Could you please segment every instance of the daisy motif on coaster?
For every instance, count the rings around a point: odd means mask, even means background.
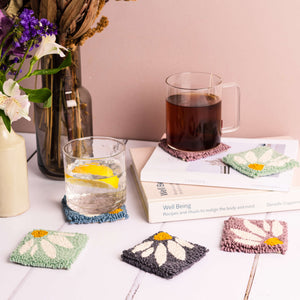
[[[55,269],[69,269],[81,251],[85,246],[88,238],[87,235],[79,233],[71,233],[54,231],[38,229],[39,230],[34,230],[28,233],[20,244],[19,244],[10,257],[10,261],[28,266],[52,268]]]
[[[125,205],[123,205],[119,208],[112,211],[111,212],[98,215],[87,215],[81,214],[73,210],[67,205],[66,196],[64,196],[62,200],[62,204],[64,213],[67,220],[70,224],[83,224],[96,223],[113,222],[119,220],[128,219],[129,217]]]
[[[185,241],[162,231],[160,231],[134,247],[127,250],[124,250],[121,256],[122,260],[147,272],[152,273],[161,277],[169,279],[185,270],[201,259],[209,251],[205,247]]]
[[[279,253],[283,254],[287,251],[288,237],[287,223],[283,221],[271,220],[250,220],[239,218],[231,217],[224,222],[223,233],[221,243],[221,248],[223,251],[234,252],[257,253]]]
[[[243,174],[253,178],[260,176],[266,176],[278,173],[289,170],[295,167],[299,167],[299,162],[285,155],[279,153],[271,148],[267,146],[262,146],[250,150],[234,154],[229,154],[223,158],[223,162],[229,165],[235,169]]]

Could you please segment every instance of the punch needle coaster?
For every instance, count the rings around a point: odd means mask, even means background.
[[[122,205],[120,208],[108,213],[92,216],[81,214],[71,209],[67,204],[66,199],[66,195],[62,200],[62,204],[64,213],[68,222],[71,224],[83,224],[96,223],[113,222],[118,220],[127,219],[129,218],[125,205]]]
[[[287,250],[288,238],[287,233],[288,231],[286,222],[274,220],[250,220],[239,218],[231,217],[224,222],[223,233],[221,243],[221,248],[223,251],[234,252],[257,253],[278,253],[284,254]]]
[[[81,251],[85,246],[88,238],[87,235],[79,233],[70,233],[46,230],[38,229],[40,230],[34,230],[28,233],[20,244],[19,244],[10,257],[10,261],[27,266],[52,268],[55,269],[69,269]]]
[[[160,231],[134,247],[127,250],[124,250],[121,256],[122,260],[149,273],[152,273],[161,277],[169,279],[185,270],[201,259],[209,251],[205,247],[185,241],[174,236],[172,236],[165,232]]]
[[[163,150],[172,156],[185,161],[194,161],[199,159],[203,159],[207,157],[212,156],[225,151],[229,149],[231,147],[227,145],[222,143],[221,143],[216,147],[212,149],[196,152],[198,151],[186,151],[176,150],[169,147],[167,143],[165,138],[160,140],[159,145]]]
[[[260,176],[266,176],[271,175],[292,169],[299,166],[299,162],[285,155],[279,153],[271,148],[267,146],[262,146],[250,150],[234,154],[229,154],[223,158],[223,162],[229,165],[235,169],[243,174],[253,178]]]

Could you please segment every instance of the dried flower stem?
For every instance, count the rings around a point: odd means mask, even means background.
[[[87,39],[90,38],[96,34],[94,33],[99,33],[103,31],[105,27],[107,27],[109,23],[107,17],[103,16],[97,24],[97,26],[95,28],[89,29],[87,33],[86,33],[79,39],[78,44],[78,45],[82,46]]]

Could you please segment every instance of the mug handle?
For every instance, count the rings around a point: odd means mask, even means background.
[[[237,83],[233,82],[228,82],[230,83],[226,83],[222,84],[222,88],[236,88],[236,92],[237,97],[236,98],[235,113],[235,117],[233,126],[223,127],[222,129],[222,133],[228,133],[236,131],[239,128],[240,124],[240,87]]]

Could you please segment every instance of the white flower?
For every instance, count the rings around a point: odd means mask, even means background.
[[[19,85],[15,80],[9,79],[3,83],[3,94],[0,90],[0,109],[4,110],[4,112],[9,118],[12,122],[17,120],[23,117],[28,120],[31,120],[28,115],[29,111],[30,103],[27,95],[21,95]]]
[[[283,155],[279,155],[276,157],[272,156],[274,155],[274,150],[270,148],[266,147],[261,147],[261,149],[266,149],[266,151],[259,157],[252,151],[251,150],[247,152],[244,156],[244,157],[237,155],[234,156],[234,161],[239,164],[248,166],[251,169],[258,171],[262,171],[265,167],[269,166],[274,167],[281,167],[285,165],[287,163],[291,161],[291,158],[287,157]]]
[[[256,246],[260,245],[264,243],[271,246],[274,246],[278,244],[284,244],[279,238],[283,233],[283,227],[279,221],[272,221],[270,225],[265,219],[263,222],[263,228],[259,227],[248,220],[244,220],[244,225],[248,231],[243,231],[245,230],[235,228],[231,228],[231,230],[236,236],[233,241],[249,246]]]
[[[72,236],[76,235],[71,233],[56,232],[49,234],[44,230],[35,230],[31,232],[32,238],[27,241],[20,247],[19,252],[22,255],[30,251],[30,255],[33,257],[36,252],[40,246],[44,252],[48,257],[53,259],[56,258],[57,251],[56,250],[56,245],[69,249],[74,248],[73,244],[65,237]]]
[[[46,55],[54,54],[58,54],[62,57],[66,56],[65,55],[61,49],[68,51],[66,48],[56,43],[55,44],[56,36],[54,35],[48,35],[42,37],[42,41],[34,56],[35,59],[38,60],[42,57]]]
[[[184,247],[191,249],[195,247],[192,244],[188,242],[175,237],[174,241],[172,236],[165,232],[160,232],[153,237],[153,241],[147,241],[137,245],[132,249],[132,253],[141,252],[140,256],[144,258],[150,256],[154,251],[154,257],[159,267],[167,262],[167,251],[173,256],[179,260],[184,261],[186,258],[186,252]],[[158,244],[153,242],[157,240]]]

